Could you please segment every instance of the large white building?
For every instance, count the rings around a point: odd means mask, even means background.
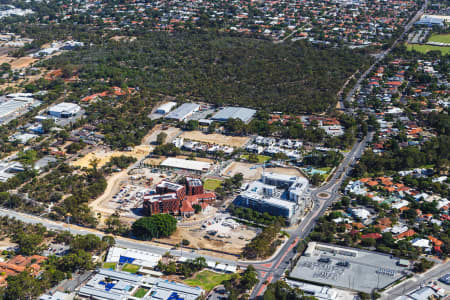
[[[63,102],[49,108],[48,111],[49,115],[54,116],[60,118],[68,118],[73,116],[80,112],[81,108],[80,106],[74,103]]]
[[[133,264],[149,268],[155,267],[161,259],[162,257],[161,255],[135,249],[115,247],[111,247],[108,252],[105,262],[122,263],[133,263]]]
[[[170,112],[177,104],[176,102],[167,102],[158,107],[156,111],[157,114],[166,114]]]
[[[306,209],[309,200],[304,195],[308,185],[307,179],[301,177],[272,173],[264,173],[259,181],[255,181],[249,184],[245,190],[235,199],[234,203],[239,206],[248,207],[260,212],[266,212],[272,215],[281,216],[290,219],[298,209]]]
[[[184,103],[179,107],[169,113],[165,118],[168,119],[174,119],[180,121],[184,121],[194,113],[200,109],[200,105],[199,105],[195,103]]]
[[[78,296],[84,299],[115,300],[120,300],[139,299],[135,297],[138,290],[145,290],[145,295],[140,299],[157,300],[179,299],[190,300],[194,300],[199,298],[204,292],[200,287],[193,287],[183,284],[163,279],[147,276],[132,274],[127,272],[104,269],[98,269],[95,273],[78,291]]]
[[[169,157],[160,164],[161,167],[164,167],[176,169],[180,169],[192,171],[200,173],[201,172],[205,172],[209,170],[211,166],[211,164],[207,162],[198,161],[181,159],[177,158]]]

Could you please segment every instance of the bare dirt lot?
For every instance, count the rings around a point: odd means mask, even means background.
[[[90,167],[90,162],[94,159],[98,159],[98,167],[101,167],[107,163],[113,157],[121,156],[122,155],[135,157],[138,160],[143,158],[151,152],[152,147],[148,145],[141,145],[134,147],[132,151],[108,151],[102,150],[91,152],[70,164],[74,166],[86,167]]]
[[[233,162],[222,172],[221,176],[227,176],[231,177],[238,173],[242,173],[245,180],[258,180],[262,176],[263,170],[261,165],[239,162]],[[301,172],[294,168],[284,168],[278,167],[276,168],[265,168],[265,172],[271,172],[295,176],[304,177]]]
[[[4,63],[8,63],[10,64],[12,69],[19,69],[24,68],[29,66],[35,62],[39,60],[38,59],[26,56],[24,57],[17,58],[8,56],[9,55],[4,55],[0,56],[0,64]]]
[[[164,239],[160,239],[159,241],[175,245],[181,243],[184,238],[190,241],[189,247],[197,248],[197,249],[201,248],[228,252],[234,254],[241,254],[243,249],[247,243],[257,235],[256,231],[244,225],[241,225],[234,229],[231,228],[227,231],[222,233],[224,237],[212,236],[210,238],[206,238],[208,229],[205,229],[200,226],[184,227],[178,227],[175,233],[170,238]]]
[[[143,139],[143,144],[152,144],[156,143],[157,137],[161,132],[163,132],[167,134],[167,139],[166,137],[165,143],[171,143],[174,138],[178,136],[181,131],[181,129],[174,127],[170,127],[165,130],[162,130],[163,126],[161,125],[156,125]]]
[[[188,139],[197,141],[202,142],[214,144],[223,145],[234,147],[241,147],[247,143],[249,139],[248,137],[244,137],[228,136],[220,134],[206,134],[200,131],[186,131],[181,134],[181,137]]]

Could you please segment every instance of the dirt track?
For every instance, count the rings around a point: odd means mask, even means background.
[[[248,137],[224,136],[226,135],[219,134],[213,133],[215,134],[206,134],[202,132],[198,131],[186,131],[181,134],[181,137],[188,139],[197,141],[202,142],[214,144],[223,145],[234,147],[241,147],[247,143],[249,139]]]

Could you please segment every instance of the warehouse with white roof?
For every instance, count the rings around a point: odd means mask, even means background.
[[[249,123],[253,117],[256,112],[256,110],[240,107],[224,107],[224,108],[220,110],[215,114],[212,116],[212,120],[217,121],[224,122],[231,118],[234,119],[239,119],[243,121],[245,123]]]
[[[197,173],[206,172],[210,169],[211,165],[210,163],[201,161],[188,160],[182,159],[174,158],[170,157],[172,158],[168,158],[161,163],[160,166],[170,168],[186,170],[197,172]]]
[[[170,112],[177,104],[176,102],[167,102],[158,107],[156,111],[157,114],[164,114],[164,115]]]
[[[199,105],[195,103],[184,103],[179,107],[169,113],[165,118],[168,119],[174,119],[179,121],[183,121],[185,120],[192,115],[192,114],[200,109],[200,105]]]

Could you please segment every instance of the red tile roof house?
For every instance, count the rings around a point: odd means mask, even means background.
[[[400,239],[408,237],[410,237],[416,234],[416,232],[412,229],[408,229],[408,230],[395,236],[394,238],[396,239]]]
[[[382,235],[379,233],[367,233],[369,234],[365,234],[361,236],[361,240],[362,239],[372,238],[376,240],[382,238]]]

